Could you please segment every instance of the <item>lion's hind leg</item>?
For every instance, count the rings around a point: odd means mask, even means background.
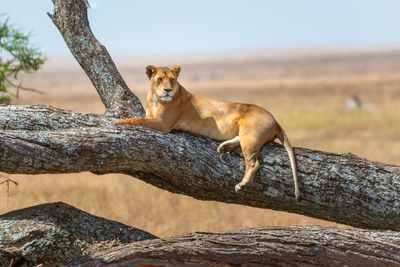
[[[250,182],[256,174],[260,166],[259,162],[257,158],[258,157],[258,153],[254,153],[249,156],[245,156],[246,168],[245,174],[241,182],[237,184],[236,183],[235,190],[237,193],[241,188],[243,186]]]
[[[253,179],[257,172],[260,166],[258,159],[258,155],[260,150],[265,143],[274,139],[276,131],[276,123],[272,116],[264,109],[257,107],[255,107],[247,112],[240,122],[239,133],[240,139],[240,143],[245,161],[246,167],[245,173],[242,181],[235,186],[235,190],[238,191]]]
[[[223,155],[224,154],[229,153],[239,146],[240,144],[240,138],[241,137],[237,136],[232,139],[225,141],[220,144],[217,149],[217,152]]]
[[[239,131],[240,135],[240,144],[243,154],[245,160],[245,164],[246,170],[242,181],[235,186],[235,191],[239,191],[239,190],[253,179],[257,172],[260,166],[258,159],[258,154],[260,150],[264,143],[260,135],[261,133],[256,129],[249,127],[245,124],[242,124]]]

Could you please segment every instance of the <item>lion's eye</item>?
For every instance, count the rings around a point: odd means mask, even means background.
[[[170,82],[173,83],[175,82],[175,79],[172,78],[171,80],[170,78]]]
[[[158,83],[161,83],[163,79],[162,78],[158,78]]]

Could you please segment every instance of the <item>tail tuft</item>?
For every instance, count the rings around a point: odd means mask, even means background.
[[[301,195],[300,191],[295,191],[295,197],[297,202],[300,202],[302,199],[302,193]]]

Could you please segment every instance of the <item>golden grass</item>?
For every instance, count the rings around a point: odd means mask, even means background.
[[[170,193],[159,189],[131,177],[122,175],[106,175],[98,176],[88,173],[81,174],[28,176],[24,175],[12,175],[13,179],[19,181],[19,186],[11,188],[10,205],[9,210],[47,202],[63,201],[93,214],[122,222],[150,232],[158,236],[168,236],[195,231],[215,231],[254,226],[274,225],[325,224],[335,224],[298,215],[288,214],[287,213],[208,201],[199,201],[189,197]],[[6,204],[5,188],[1,189],[3,199],[1,203]],[[1,211],[7,211],[6,207],[2,206]]]
[[[400,112],[396,109],[383,108],[385,109],[339,111],[335,110],[317,111],[300,111],[277,113],[276,117],[281,123],[290,135],[293,142],[297,146],[326,151],[341,153],[345,153],[350,152],[364,158],[394,164],[400,164],[400,144],[399,140],[400,126]]]
[[[255,80],[214,81],[199,83],[188,83],[187,89],[198,94],[236,101],[255,103],[268,107],[286,131],[293,145],[326,151],[345,153],[350,152],[369,159],[400,165],[400,117],[399,106],[400,100],[397,87],[400,82],[400,73],[372,73],[367,75],[343,75],[319,77],[286,77]],[[210,231],[225,230],[243,227],[269,225],[334,224],[329,222],[288,213],[214,202],[199,201],[186,196],[173,194],[146,184],[137,179],[122,175],[107,175],[97,176],[90,173],[57,175],[10,175],[20,186],[11,186],[10,205],[6,206],[6,188],[0,185],[0,213],[46,202],[63,201],[95,215],[119,221],[139,228],[160,236],[169,236],[194,231]],[[53,80],[35,84],[34,87],[47,90],[48,94],[42,97],[26,94],[20,103],[38,103],[49,104],[78,111],[99,113],[103,111],[103,107],[87,80],[71,85],[72,91],[65,91],[68,86],[55,82],[60,75],[74,75],[62,73],[57,76],[53,73],[50,78],[42,73],[42,76]],[[353,94],[359,94],[362,100],[370,104],[371,109],[347,111],[344,107],[344,99]],[[143,99],[146,92],[141,88],[138,95]]]

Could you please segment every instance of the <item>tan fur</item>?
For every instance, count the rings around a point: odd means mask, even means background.
[[[174,129],[180,129],[225,141],[219,145],[218,152],[222,154],[228,153],[240,145],[242,149],[246,164],[245,174],[241,182],[236,185],[235,190],[237,191],[254,177],[259,167],[257,155],[264,144],[277,138],[282,142],[289,155],[295,183],[295,197],[299,201],[301,196],[298,186],[296,166],[293,150],[284,131],[269,112],[265,109],[256,105],[228,102],[211,99],[193,95],[187,91],[177,81],[181,68],[177,64],[171,69],[164,67],[157,67],[150,65],[145,68],[150,81],[150,90],[147,97],[146,118],[135,118],[121,119],[114,122],[130,124],[141,126],[164,132],[168,132]]]

